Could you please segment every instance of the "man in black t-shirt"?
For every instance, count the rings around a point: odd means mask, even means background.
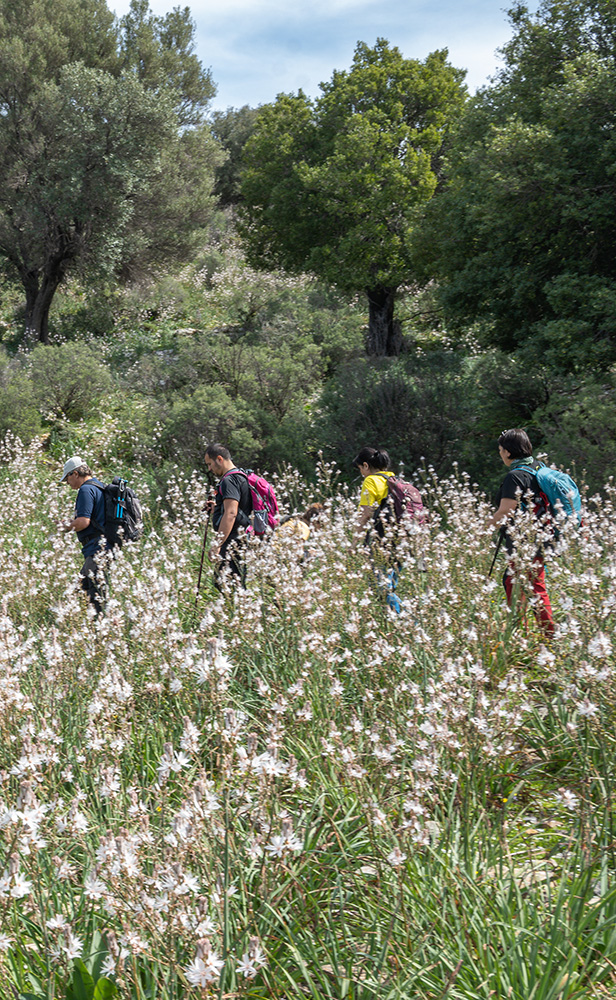
[[[488,527],[495,528],[500,524],[509,558],[509,564],[503,578],[503,583],[510,607],[516,586],[516,571],[514,541],[508,529],[516,509],[520,506],[525,510],[530,508],[536,518],[540,519],[548,513],[544,496],[539,489],[537,479],[533,472],[537,465],[532,456],[532,445],[525,431],[521,429],[504,430],[498,441],[499,454],[508,471],[497,496],[497,510],[488,523]],[[539,625],[548,639],[554,636],[554,623],[550,601],[546,590],[543,550],[540,545],[527,575],[535,598],[535,614]]]
[[[244,582],[244,571],[242,551],[245,540],[242,529],[249,525],[252,511],[252,499],[247,477],[232,461],[229,450],[221,444],[212,444],[205,451],[205,462],[208,468],[219,480],[212,512],[212,525],[217,534],[217,538],[209,553],[209,558],[218,564],[216,575],[216,585],[219,586],[219,574],[227,566],[231,573],[238,576]]]

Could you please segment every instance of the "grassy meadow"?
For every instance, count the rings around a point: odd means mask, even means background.
[[[215,591],[209,565],[196,602],[207,483],[203,475],[176,472],[164,504],[139,471],[130,476],[146,507],[146,534],[109,564],[107,614],[95,619],[78,591],[79,547],[55,527],[69,512],[75,495],[57,486],[59,464],[35,442],[28,449],[9,438],[0,457],[0,833],[0,994],[18,1000],[174,1000],[186,997],[337,1000],[567,1000],[616,996],[616,870],[613,783],[616,757],[613,635],[616,569],[614,488],[587,500],[583,530],[563,532],[548,580],[559,631],[546,646],[530,612],[508,613],[500,584],[504,560],[487,576],[493,550],[486,500],[462,474],[439,480],[428,472],[422,487],[431,518],[401,539],[400,614],[387,608],[381,576],[363,548],[353,549],[350,529],[356,498],[327,463],[309,484],[290,468],[274,481],[285,512],[319,499],[326,508],[304,551],[294,541],[252,544],[246,590]],[[533,540],[521,522],[520,559],[531,559]]]

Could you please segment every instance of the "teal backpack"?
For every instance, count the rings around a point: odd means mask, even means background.
[[[581,505],[581,497],[578,487],[570,475],[559,470],[551,468],[542,463],[537,463],[537,467],[531,466],[528,461],[521,460],[510,465],[509,469],[525,469],[536,477],[540,492],[544,495],[552,515],[557,516],[562,510],[568,517],[575,518],[578,526],[582,524]],[[556,526],[555,533],[559,534]]]

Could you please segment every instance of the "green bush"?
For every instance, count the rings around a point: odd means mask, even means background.
[[[318,449],[308,407],[299,402],[291,406],[283,418],[278,422],[265,423],[264,444],[261,460],[263,467],[270,470],[283,468],[288,462],[304,474],[310,476],[314,470],[316,453]]]
[[[106,338],[113,329],[115,321],[114,310],[117,296],[115,290],[98,283],[91,283],[86,286],[82,285],[73,277],[69,283],[60,287],[55,296],[50,319],[52,343]]]
[[[0,439],[9,431],[28,444],[40,431],[40,419],[32,384],[25,373],[21,371],[15,362],[10,360],[4,349],[0,349]]]
[[[450,473],[454,461],[487,491],[496,489],[502,477],[502,467],[496,454],[496,442],[503,428],[521,426],[528,430],[536,451],[546,450],[551,461],[589,469],[589,481],[597,488],[604,480],[608,451],[607,445],[615,423],[613,403],[614,386],[605,386],[599,394],[598,410],[590,410],[598,389],[585,382],[574,384],[563,376],[496,351],[474,356],[460,351],[433,348],[391,359],[358,359],[342,367],[328,382],[315,409],[315,437],[322,447],[344,467],[363,445],[383,446],[390,452],[395,468],[402,461],[408,473],[415,471],[426,461],[441,475]]]
[[[76,342],[52,346],[37,345],[29,355],[26,365],[41,412],[44,417],[61,417],[73,421],[85,418],[97,409],[103,396],[111,391],[113,384],[112,376],[101,358],[98,350],[83,343]]]
[[[491,351],[484,354],[465,358],[463,365],[465,371],[464,388],[466,398],[465,405],[471,420],[464,426],[458,457],[459,464],[486,490],[496,489],[502,478],[502,466],[496,454],[496,441],[505,428],[522,427],[527,430],[536,451],[549,446],[544,429],[534,418],[535,410],[548,399],[551,392],[556,391],[560,383],[556,375],[515,356],[496,351]]]
[[[311,445],[307,402],[319,390],[322,379],[322,356],[319,348],[306,339],[291,344],[283,340],[269,345],[234,342],[226,334],[177,337],[176,348],[145,355],[131,370],[128,380],[132,392],[144,395],[168,409],[162,438],[165,457],[180,452],[186,461],[202,462],[204,441],[216,439],[229,443],[228,433],[236,444],[229,445],[236,454],[240,448],[250,466],[264,462],[271,468],[291,461],[304,468]],[[211,427],[221,429],[216,434]]]
[[[409,471],[419,468],[424,458],[438,470],[446,469],[459,457],[464,437],[474,418],[467,390],[468,375],[461,356],[451,352],[440,351],[394,359],[361,359],[344,366],[326,386],[321,398],[316,419],[317,439],[344,468],[363,444],[387,447],[396,466],[401,461]]]
[[[591,494],[600,490],[611,476],[616,476],[616,456],[614,452],[614,440],[616,436],[616,387],[613,372],[606,374],[601,382],[588,381],[581,384],[568,386],[568,391],[552,395],[547,403],[535,412],[533,420],[542,427],[549,446],[549,458],[559,464],[572,469],[574,475],[584,479]]]
[[[262,448],[262,442],[254,437],[254,422],[250,409],[243,400],[231,398],[222,386],[217,385],[199,386],[188,398],[177,401],[163,427],[160,447],[164,456],[190,468],[203,466],[203,451],[209,443],[222,442],[230,449],[235,460],[242,464],[252,464]]]

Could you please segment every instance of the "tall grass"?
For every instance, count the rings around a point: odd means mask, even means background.
[[[529,611],[508,612],[498,582],[486,577],[492,553],[486,501],[461,476],[423,486],[432,517],[401,540],[400,615],[387,608],[381,574],[363,546],[354,547],[350,527],[355,502],[326,465],[310,487],[290,469],[277,484],[287,508],[318,498],[326,511],[304,550],[288,541],[252,544],[246,590],[216,591],[208,580],[195,601],[206,487],[199,476],[179,476],[170,489],[171,514],[161,512],[151,497],[148,532],[108,564],[109,592],[105,617],[94,618],[79,594],[77,546],[55,529],[74,498],[56,487],[57,472],[39,452],[7,444],[0,476],[0,827],[2,842],[0,969],[3,997],[174,999],[193,996],[372,1000],[511,997],[515,1000],[563,1000],[616,995],[616,902],[612,776],[616,758],[612,620],[616,609],[613,492],[589,502],[584,530],[564,533],[548,576],[559,630],[547,647]],[[534,538],[521,518],[519,558],[532,559]]]

